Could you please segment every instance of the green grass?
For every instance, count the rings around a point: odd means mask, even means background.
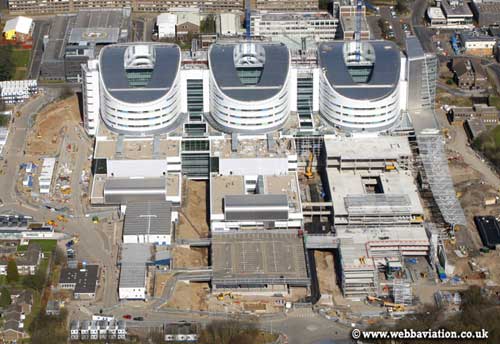
[[[57,244],[57,240],[41,240],[33,239],[28,242],[38,244],[41,248],[43,252],[52,252],[55,248]],[[27,250],[28,246],[29,245],[19,245],[17,249],[18,252],[23,252]]]
[[[13,79],[14,80],[22,80],[26,79],[26,72],[27,72],[26,68],[16,68],[14,72]]]
[[[492,106],[497,107],[495,108],[500,109],[500,96],[493,96],[493,95],[489,97],[489,105]]]
[[[11,61],[14,63],[15,67],[27,67],[29,63],[30,59],[30,50],[22,49],[13,49],[11,57]]]

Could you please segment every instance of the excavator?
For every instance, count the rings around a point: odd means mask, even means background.
[[[405,310],[405,306],[404,305],[386,301],[380,298],[372,296],[367,296],[367,300],[371,303],[374,302],[378,302],[383,306],[387,308],[389,312],[392,311],[400,312]]]
[[[310,153],[307,166],[306,168],[305,175],[308,179],[312,179],[313,177],[312,167],[313,165],[314,155],[311,151]]]
[[[230,293],[232,292],[222,292],[224,293],[219,293],[217,296],[217,300],[220,301],[224,301],[225,296],[229,296],[230,299],[233,299],[234,298],[232,294]]]

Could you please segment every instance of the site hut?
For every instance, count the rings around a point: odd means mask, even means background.
[[[277,230],[273,231],[258,231],[234,231],[213,233],[211,254],[212,268],[212,292],[230,291],[255,295],[271,295],[278,293],[289,296],[293,287],[309,289],[310,283],[302,239],[294,232]]]
[[[170,202],[164,201],[149,201],[145,202],[133,202],[127,203],[125,210],[125,217],[123,231],[123,244],[136,243],[149,243],[159,245],[170,245],[171,241],[171,234],[173,227],[173,215],[177,218],[177,212],[172,213],[172,206]]]
[[[119,300],[146,300],[147,288],[148,271],[147,266],[152,262],[152,245],[148,244],[123,244],[121,248],[121,253],[119,285]]]

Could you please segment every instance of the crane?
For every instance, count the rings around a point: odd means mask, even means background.
[[[305,175],[308,179],[311,179],[313,176],[312,168],[313,166],[314,155],[312,151],[311,151],[309,156],[308,163],[306,168]]]

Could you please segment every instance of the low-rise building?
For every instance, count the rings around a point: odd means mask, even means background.
[[[276,293],[286,294],[290,292],[290,286],[299,287],[308,287],[310,283],[307,271],[303,241],[298,235],[296,231],[258,231],[219,232],[212,235],[211,261],[212,265],[212,291],[216,293],[227,290],[244,293],[263,295],[272,295]]]
[[[217,16],[216,27],[216,31],[218,35],[223,36],[236,36],[242,34],[241,13],[222,13]]]
[[[127,329],[126,322],[122,320],[116,320],[112,317],[111,319],[95,320],[72,320],[70,323],[69,339],[73,341],[80,340],[97,340],[101,341],[110,340],[127,340]]]
[[[471,7],[474,17],[480,27],[486,27],[500,24],[500,2],[493,0],[474,0],[470,2]]]
[[[170,245],[171,241],[172,223],[172,207],[171,202],[163,201],[149,201],[145,202],[131,202],[126,205],[125,217],[123,231],[123,243],[127,244],[134,243],[149,243],[159,245]]]
[[[49,300],[46,307],[45,312],[46,315],[54,316],[58,316],[60,313],[61,308],[61,304],[59,301],[53,300]]]
[[[426,12],[426,16],[432,28],[433,27],[443,27],[447,26],[447,21],[445,16],[441,8],[439,7],[428,7],[427,11]]]
[[[145,300],[147,293],[147,265],[152,262],[152,245],[146,244],[122,244],[121,259],[121,264],[119,284],[119,300]]]
[[[499,124],[500,115],[500,111],[496,107],[483,104],[476,104],[471,107],[452,107],[448,112],[448,117],[451,123],[456,124],[464,124],[466,120],[473,119],[473,118],[481,120],[487,126],[495,126]]]
[[[94,299],[96,294],[99,283],[99,265],[84,265],[80,268],[62,268],[59,281],[59,288],[73,290],[74,299]]]
[[[461,45],[464,49],[466,54],[481,56],[489,56],[493,55],[493,51],[496,44],[496,39],[493,37],[475,32],[463,32],[459,34]]]
[[[10,259],[14,259],[16,263],[18,272],[21,275],[34,275],[38,267],[43,256],[42,250],[39,245],[35,244],[29,244],[28,249],[23,253],[18,253],[18,255]],[[8,259],[3,259],[5,260],[0,261],[0,275],[6,275],[7,271]]]
[[[474,16],[472,12],[467,3],[463,0],[441,0],[441,8],[446,18],[447,22],[447,26],[451,28],[462,28],[473,27],[473,22]]]
[[[332,16],[327,12],[281,12],[277,13],[253,13],[250,20],[251,36],[260,36],[268,38],[274,41],[279,41],[299,50],[302,44],[302,39],[313,42],[333,40],[336,36],[338,23],[338,19]]]
[[[339,8],[339,14],[340,28],[338,36],[343,40],[353,40],[355,37],[357,15],[356,6],[350,4],[348,5],[341,5]],[[367,7],[363,6],[361,16],[361,27],[360,36],[362,40],[369,40],[371,36],[369,26],[366,19],[366,8]]]
[[[156,22],[158,33],[158,39],[170,38],[174,38],[176,36],[176,32],[177,16],[172,13],[163,13],[159,15],[158,14]]]
[[[467,119],[464,125],[464,127],[470,141],[473,141],[483,133],[487,131],[488,129],[484,122],[480,119],[476,118],[470,118],[472,119]]]
[[[189,9],[188,11],[180,11],[175,13],[177,17],[176,32],[177,37],[187,36],[189,34],[196,34],[200,32],[201,17],[199,12],[193,11],[193,9]]]
[[[482,66],[478,61],[469,59],[459,58],[454,58],[452,66],[455,81],[460,88],[470,90],[483,90],[487,89],[489,85],[487,76]]]

